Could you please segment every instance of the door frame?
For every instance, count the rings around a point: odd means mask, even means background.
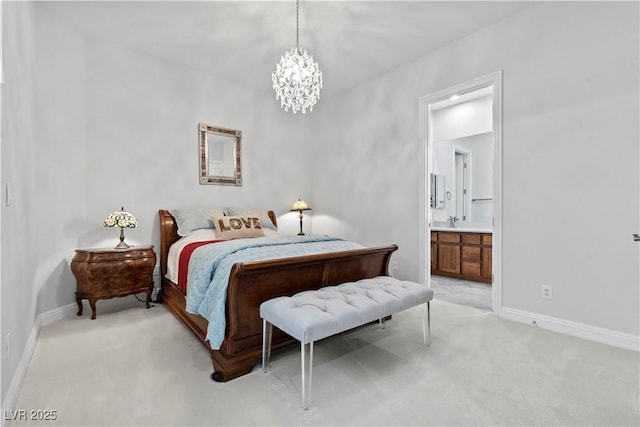
[[[429,175],[433,168],[433,133],[431,123],[432,117],[431,104],[447,99],[454,95],[472,91],[490,86],[494,86],[493,99],[493,223],[492,256],[493,260],[492,307],[495,314],[500,315],[502,303],[502,186],[502,69],[488,75],[447,88],[431,94],[420,97],[419,102],[420,174],[419,193],[418,197],[419,201],[418,254],[419,282],[424,283],[430,288],[431,243],[430,234],[432,223],[431,212],[429,205],[430,192]]]

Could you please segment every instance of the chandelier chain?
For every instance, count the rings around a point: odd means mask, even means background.
[[[296,49],[299,50],[299,0],[296,0]]]

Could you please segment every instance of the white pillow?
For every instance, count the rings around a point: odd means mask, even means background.
[[[178,240],[182,243],[186,244],[196,242],[214,240],[218,240],[217,233],[215,228],[208,228],[204,229],[198,229],[193,231],[188,235]]]

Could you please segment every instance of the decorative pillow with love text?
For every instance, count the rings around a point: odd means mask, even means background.
[[[263,237],[265,234],[258,215],[244,215],[240,216],[212,216],[213,222],[216,228],[218,239],[225,240],[240,238]]]

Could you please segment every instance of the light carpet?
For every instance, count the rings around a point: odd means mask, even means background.
[[[134,300],[113,309],[99,307],[96,321],[85,316],[64,319],[42,329],[16,408],[24,410],[56,410],[56,421],[24,421],[6,422],[11,425],[117,426],[266,425],[340,426],[355,425],[386,426],[396,425],[433,426],[606,426],[639,425],[639,354],[501,319],[489,312],[436,300],[431,303],[432,335],[430,348],[422,345],[420,306],[393,316],[384,329],[373,324],[315,343],[314,375],[310,410],[301,408],[299,346],[273,354],[267,375],[257,367],[252,373],[223,384],[210,381],[211,364],[208,352],[161,304],[146,310]]]

